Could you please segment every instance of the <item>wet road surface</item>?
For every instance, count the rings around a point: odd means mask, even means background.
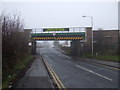
[[[44,58],[52,68],[58,76],[66,88],[118,88],[118,70],[115,70],[110,68],[95,64],[87,62],[81,61],[79,61],[74,58],[72,58],[63,54],[59,51],[58,50],[58,49],[50,47],[48,48],[44,47],[46,48],[37,48],[37,52],[43,56],[44,56]]]

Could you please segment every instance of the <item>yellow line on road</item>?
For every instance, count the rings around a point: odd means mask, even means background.
[[[53,78],[58,87],[59,89],[60,87],[60,86],[57,81],[49,67],[46,61],[44,61],[47,67]]]
[[[51,67],[50,67],[52,71],[61,85],[63,89],[64,88],[66,87],[62,84],[62,83],[59,78],[56,74]]]
[[[47,61],[44,60],[45,63],[51,74],[56,84],[57,84],[59,89],[62,90],[62,88],[65,90],[67,90],[58,77],[54,71],[50,66]]]

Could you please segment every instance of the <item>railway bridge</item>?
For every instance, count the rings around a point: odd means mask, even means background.
[[[82,54],[83,54],[83,49],[84,47],[82,46],[86,45],[87,49],[86,51],[90,53],[91,53],[91,47],[92,39],[91,34],[92,36],[91,30],[92,32],[92,27],[81,27],[84,28],[85,29],[79,30],[82,28],[80,27],[74,27],[72,31],[70,31],[70,28],[49,28],[51,29],[47,28],[43,28],[42,31],[43,32],[38,32],[35,30],[36,31],[30,30],[26,30],[29,31],[30,37],[31,40],[30,40],[32,44],[32,54],[35,54],[36,50],[36,41],[46,41],[57,40],[61,41],[63,40],[67,40],[71,41],[71,55],[76,56]],[[76,28],[76,32],[75,30]]]

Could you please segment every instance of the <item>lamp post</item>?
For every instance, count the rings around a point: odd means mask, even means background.
[[[92,49],[92,57],[93,55],[93,31],[92,29],[91,31],[92,43],[91,47]],[[87,17],[91,18],[91,26],[93,30],[93,18],[92,16],[91,16],[81,16],[83,17]]]

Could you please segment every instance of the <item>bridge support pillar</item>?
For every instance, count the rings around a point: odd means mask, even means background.
[[[31,50],[32,54],[36,54],[36,41],[34,40],[32,40],[32,50],[31,48],[32,52]]]
[[[79,56],[80,54],[80,46],[81,44],[79,40],[73,40],[71,43],[71,55],[74,56]]]
[[[84,50],[85,46],[84,43],[77,40],[76,42],[75,40],[71,42],[71,55],[74,56],[81,56],[85,54],[85,48]]]
[[[92,28],[90,27],[86,27],[85,29],[86,33],[86,37],[85,35],[86,40],[83,42],[78,41],[80,40],[72,40],[71,45],[71,55],[76,56],[80,56],[88,54],[92,54]]]

